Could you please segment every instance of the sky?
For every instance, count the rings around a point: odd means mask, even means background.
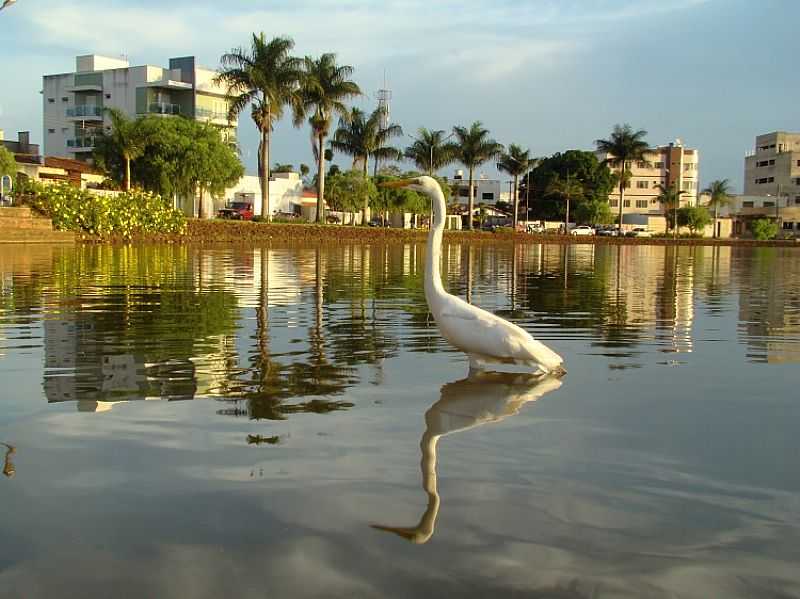
[[[206,2],[201,0],[154,1],[84,0],[79,4],[52,0],[20,0],[0,13],[0,127],[10,139],[20,130],[31,130],[33,142],[42,141],[41,76],[73,70],[76,54],[127,55],[132,64],[167,65],[169,57],[195,55],[204,66],[217,67],[222,53],[247,44],[252,31],[293,37],[298,56],[335,52],[341,64],[350,64],[365,95],[354,103],[364,109],[374,108],[376,92],[385,80],[392,92],[391,119],[412,135],[420,127],[446,130],[480,120],[500,144],[518,143],[538,157],[573,148],[592,150],[596,139],[607,137],[615,124],[626,123],[648,132],[646,140],[654,146],[678,139],[700,151],[700,184],[725,177],[741,192],[745,153],[753,149],[755,135],[777,130],[800,131],[797,103],[800,87],[796,64],[800,42],[795,29],[800,16],[800,2],[789,0],[447,0],[295,0]],[[288,119],[278,124],[273,140],[273,162],[313,164],[308,128],[295,129]],[[242,157],[249,172],[255,172],[257,134],[248,114],[239,125]],[[411,143],[407,136],[395,143],[402,147]],[[496,175],[493,165],[486,165],[486,175]],[[341,165],[350,163],[347,157],[336,157]]]

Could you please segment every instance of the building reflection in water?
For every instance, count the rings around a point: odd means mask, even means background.
[[[277,404],[298,397],[304,405],[315,395],[339,395],[366,376],[379,384],[386,361],[400,352],[448,351],[429,316],[423,293],[424,246],[420,244],[377,244],[231,250],[181,247],[80,247],[34,254],[24,259],[5,252],[0,259],[0,354],[38,333],[39,314],[45,313],[42,327],[45,349],[44,388],[48,401],[80,401],[79,410],[102,411],[123,400],[211,397],[239,402],[219,413],[280,416]],[[797,362],[800,358],[800,262],[776,248],[680,247],[576,244],[472,245],[446,242],[443,248],[443,278],[449,291],[517,322],[543,341],[589,340],[596,352],[611,358],[628,358],[653,346],[659,351],[681,353],[697,351],[693,333],[699,309],[714,317],[733,311],[738,296],[739,335],[753,361]]]
[[[517,414],[526,403],[532,402],[561,387],[562,381],[558,378],[550,376],[542,377],[503,373],[485,373],[446,384],[441,388],[440,399],[429,408],[425,415],[426,428],[420,442],[421,456],[422,487],[428,497],[427,506],[418,524],[412,527],[402,527],[373,524],[372,528],[394,533],[416,544],[425,544],[434,533],[436,520],[440,507],[440,498],[437,486],[437,446],[441,436],[468,430],[485,424],[498,422]]]

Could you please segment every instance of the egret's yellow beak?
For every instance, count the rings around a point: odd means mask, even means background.
[[[384,182],[378,185],[383,188],[400,188],[408,186],[416,182],[414,179],[398,179]]]

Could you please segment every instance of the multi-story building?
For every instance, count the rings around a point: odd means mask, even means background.
[[[787,205],[800,205],[800,133],[791,133],[779,131],[757,136],[755,142],[755,149],[745,157],[744,188],[744,195],[782,197],[787,198]]]
[[[675,142],[649,149],[641,161],[628,162],[625,166],[631,175],[625,189],[623,208],[623,219],[626,214],[649,214],[658,215],[664,213],[664,207],[660,205],[657,199],[660,193],[658,185],[667,186],[674,185],[684,193],[680,199],[680,207],[697,205],[699,173],[699,150],[684,147],[680,139]],[[619,192],[617,188],[609,194],[609,205],[615,216],[619,209]],[[596,152],[598,159],[602,161],[611,157],[606,153]],[[610,167],[613,172],[619,172],[619,167]]]
[[[476,206],[480,203],[489,203],[493,204],[501,199],[501,183],[499,179],[490,179],[484,174],[480,174],[474,178],[473,182],[474,192],[474,201]],[[452,179],[448,181],[451,185],[458,202],[464,204],[468,203],[469,199],[469,180],[465,175],[464,170],[457,170]]]
[[[228,123],[225,89],[213,82],[216,71],[198,66],[194,57],[170,58],[168,68],[148,65],[130,67],[127,59],[112,58],[96,55],[76,56],[76,72],[43,76],[44,155],[66,157],[84,160],[89,158],[94,147],[95,139],[109,123],[104,108],[116,108],[131,118],[143,115],[180,115],[209,122],[222,128],[227,136],[234,136],[236,122]]]

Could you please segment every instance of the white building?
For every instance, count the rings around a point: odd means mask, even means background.
[[[486,175],[481,173],[475,177],[473,181],[474,189],[474,201],[476,205],[480,203],[489,203],[493,204],[501,199],[501,183],[499,179],[489,179]],[[468,204],[469,200],[469,184],[468,173],[466,176],[463,170],[457,170],[453,178],[448,181],[454,192],[453,196],[459,203]]]
[[[91,157],[95,139],[109,123],[104,108],[115,108],[132,118],[143,115],[180,115],[209,122],[222,128],[226,136],[234,137],[236,122],[228,123],[225,88],[212,83],[217,72],[197,65],[194,57],[170,58],[168,67],[145,65],[131,67],[127,59],[106,57],[97,55],[76,56],[76,68],[74,72],[43,76],[43,155],[65,157],[86,160]]]
[[[271,173],[269,189],[270,201],[270,210],[274,215],[280,213],[299,214],[303,195],[303,182],[299,174],[294,172],[286,173]],[[234,201],[244,201],[252,203],[254,214],[261,214],[261,200],[260,181],[257,176],[246,175],[233,187],[226,190],[223,198],[216,199],[214,205],[214,212]],[[188,213],[187,207],[183,206],[184,210]]]

